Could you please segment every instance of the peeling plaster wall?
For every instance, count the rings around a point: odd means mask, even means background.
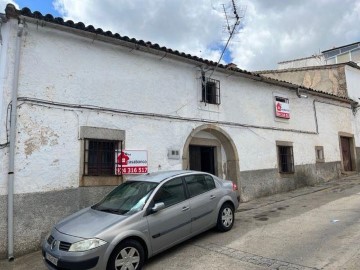
[[[303,86],[308,88],[312,88],[321,91],[340,96],[347,97],[347,93],[346,91],[347,87],[346,83],[345,66],[338,66],[340,67],[312,69],[291,71],[277,72],[263,73],[262,75],[266,77],[272,78],[289,82]]]
[[[70,111],[48,107],[39,107],[35,105],[22,104],[18,111],[18,127],[16,157],[16,176],[15,187],[16,193],[43,192],[78,187],[80,173],[81,142],[78,135],[79,126],[85,125],[126,130],[126,148],[131,149],[147,149],[149,154],[149,171],[157,171],[160,164],[162,170],[173,169],[181,169],[181,160],[172,160],[167,158],[167,149],[171,148],[182,149],[186,139],[193,129],[202,124],[192,122],[163,120],[133,116],[129,116],[83,111]],[[304,134],[247,128],[232,127],[221,125],[222,129],[229,134],[235,143],[240,159],[240,171],[252,171],[277,168],[276,141],[293,141],[295,165],[316,164],[315,146],[320,145],[324,146],[325,162],[335,162],[340,160],[340,154],[338,136],[338,131],[354,133],[351,122],[346,120],[352,117],[351,110],[330,105],[316,102],[320,135]],[[307,120],[315,131],[311,99],[307,99],[304,105],[311,112]],[[338,117],[328,117],[335,109]],[[199,137],[214,138],[206,134],[199,134]],[[294,105],[294,109],[301,113],[301,109]],[[273,120],[274,125],[278,123]]]

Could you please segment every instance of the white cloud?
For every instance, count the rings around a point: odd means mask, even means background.
[[[247,2],[246,24],[244,30],[238,34],[237,38],[239,42],[236,47],[232,46],[232,56],[238,65],[251,70],[259,70],[263,69],[276,68],[277,62],[285,60],[310,56],[324,50],[337,46],[345,45],[349,43],[360,41],[360,35],[358,29],[358,25],[360,25],[360,0],[305,0],[301,1],[293,0],[282,1],[278,0],[269,1],[263,0],[254,0]]]
[[[10,0],[0,0],[0,13],[5,13],[5,9],[7,4],[14,4],[14,6],[18,9],[19,7],[14,1]]]
[[[183,0],[172,1],[164,0],[124,0],[120,2],[115,0],[105,0],[101,1],[89,0],[78,1],[66,0],[54,0],[54,6],[65,18],[83,22],[86,24],[91,24],[97,27],[119,33],[122,36],[127,36],[147,41],[188,53],[215,60],[217,52],[208,49],[214,44],[221,42],[222,35],[223,17],[222,12],[213,9],[210,0],[204,0],[191,1]]]

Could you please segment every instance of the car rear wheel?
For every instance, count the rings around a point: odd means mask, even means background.
[[[122,242],[115,248],[110,257],[107,266],[107,270],[141,270],[144,263],[144,249],[139,242],[135,240],[130,239]]]
[[[229,231],[232,227],[234,223],[234,209],[232,205],[228,203],[224,203],[226,204],[223,204],[219,212],[218,216],[217,225],[217,229],[220,231],[224,232]]]

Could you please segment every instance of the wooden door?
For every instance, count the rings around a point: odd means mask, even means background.
[[[207,172],[213,174],[215,174],[215,147],[211,146],[190,145],[189,148],[190,166],[190,170],[193,170]]]
[[[352,171],[352,163],[350,147],[350,138],[346,137],[340,137],[341,139],[341,147],[342,155],[344,170],[347,171]]]

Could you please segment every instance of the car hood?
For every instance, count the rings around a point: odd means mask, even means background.
[[[106,229],[128,218],[128,216],[119,215],[100,211],[89,208],[84,209],[75,213],[56,224],[55,228],[60,232],[65,234],[83,238],[88,238],[95,237]]]

